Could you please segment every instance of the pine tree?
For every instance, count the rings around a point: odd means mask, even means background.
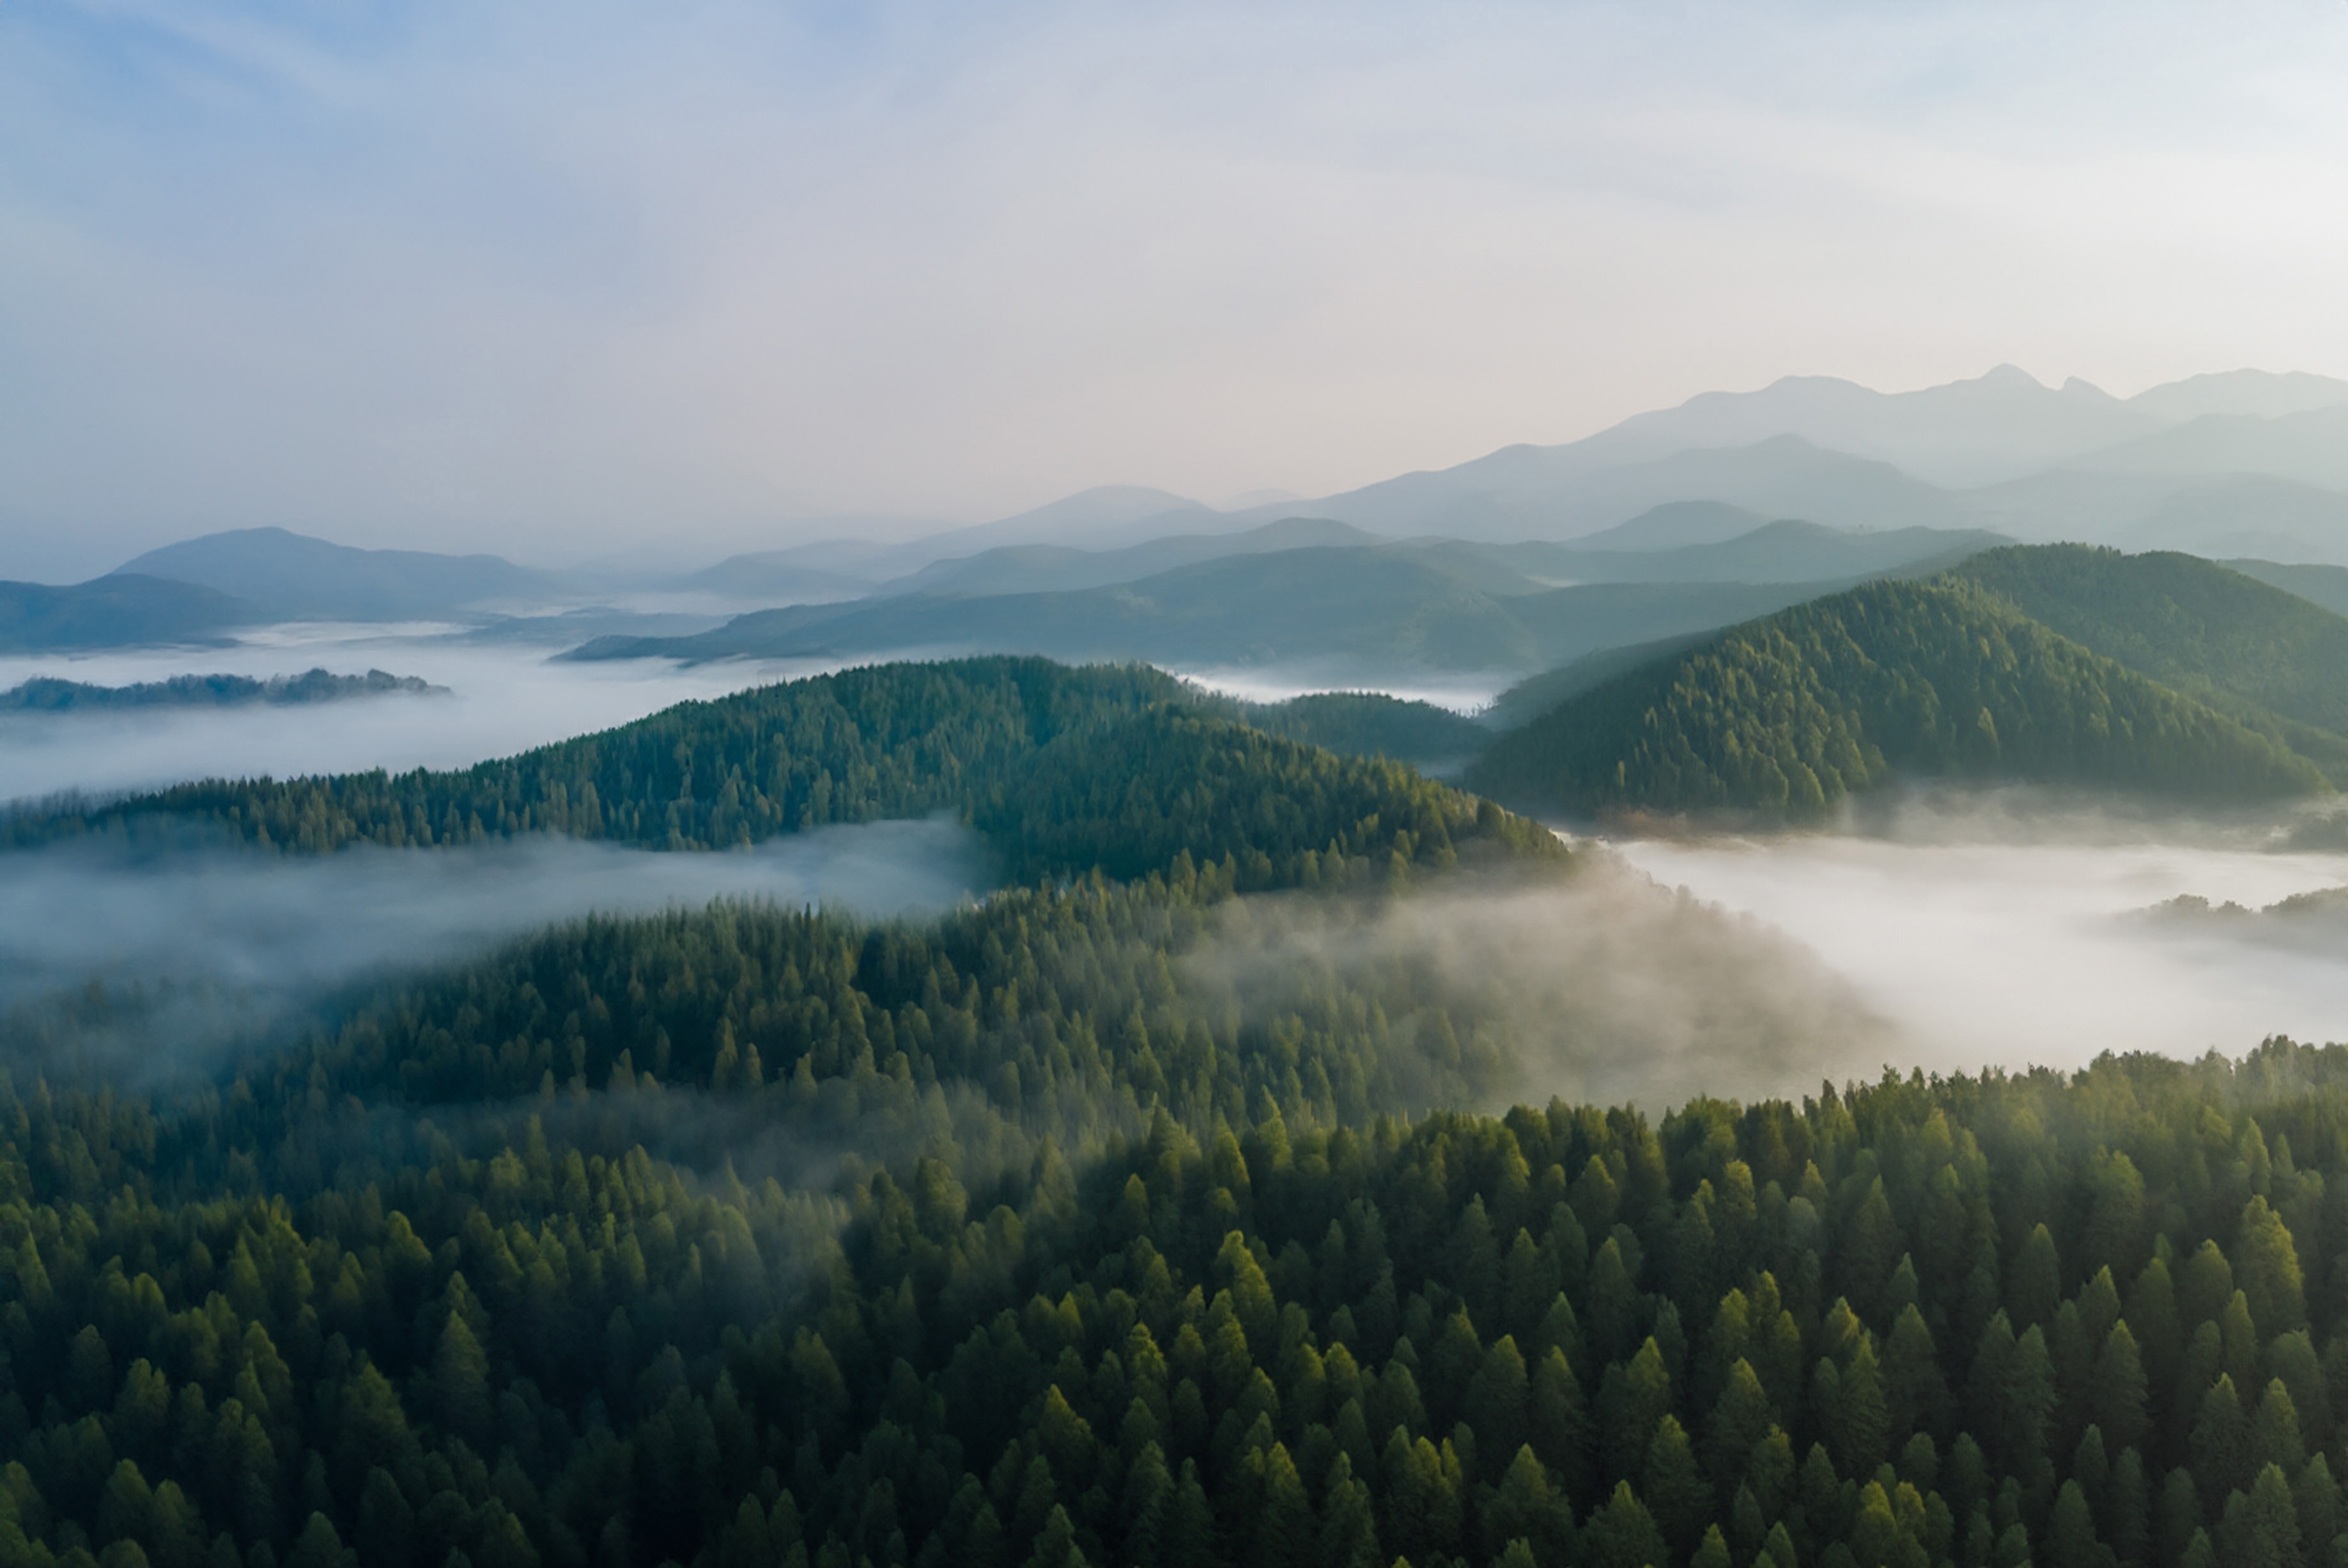
[[[1512,1337],[1503,1336],[1486,1354],[1468,1385],[1465,1409],[1472,1414],[1479,1449],[1496,1473],[1532,1434],[1529,1418],[1531,1391],[1524,1363]]]
[[[2319,1452],[2309,1459],[2294,1482],[2293,1492],[2302,1549],[2310,1563],[2328,1563],[2334,1556],[2334,1543],[2341,1532],[2341,1496],[2324,1455]]]
[[[1883,1371],[1890,1440],[1896,1444],[1919,1427],[1936,1428],[1943,1419],[1948,1400],[1946,1382],[1941,1373],[1931,1333],[1920,1310],[1911,1303],[1900,1309],[1885,1347]]]
[[[2261,1470],[2247,1493],[2240,1497],[2239,1522],[2235,1519],[2238,1509],[2230,1503],[2228,1510],[2228,1559],[2241,1568],[2302,1568],[2303,1557],[2295,1502],[2290,1484],[2280,1467],[2270,1463]]]
[[[1601,1394],[1601,1412],[1610,1465],[1618,1479],[1627,1478],[1643,1460],[1659,1421],[1671,1410],[1673,1401],[1672,1382],[1657,1341],[1651,1336],[1626,1367],[1610,1368]]]
[[[1563,1552],[1570,1521],[1570,1502],[1556,1494],[1544,1467],[1529,1446],[1520,1448],[1508,1467],[1485,1512],[1488,1544],[1501,1544],[1519,1539],[1531,1542],[1538,1561],[1557,1561]]]
[[[1382,1556],[1370,1486],[1355,1477],[1350,1458],[1341,1452],[1334,1463],[1323,1490],[1319,1560],[1323,1568],[1381,1568],[1385,1559]],[[1150,1559],[1135,1557],[1136,1568],[1148,1568]]]
[[[1774,1424],[1768,1398],[1749,1361],[1741,1356],[1731,1368],[1706,1429],[1706,1463],[1718,1496],[1731,1496],[1755,1446]]]
[[[2287,1389],[2279,1378],[2268,1382],[2250,1428],[2250,1461],[2254,1466],[2277,1465],[2286,1476],[2296,1476],[2305,1464],[2305,1451],[2300,1434],[2296,1410]]]
[[[1055,1504],[1047,1516],[1026,1562],[1026,1568],[1086,1568],[1086,1559],[1076,1542],[1074,1524],[1065,1507]]]
[[[1689,1439],[1675,1416],[1665,1414],[1659,1422],[1649,1447],[1640,1493],[1675,1554],[1683,1556],[1693,1550],[1712,1513],[1712,1490],[1700,1469]]]
[[[2086,1403],[2088,1418],[2103,1430],[2108,1443],[2119,1448],[2141,1446],[2147,1430],[2147,1380],[2133,1332],[2124,1318],[2111,1327],[2090,1375]]]
[[[1591,1430],[1582,1390],[1561,1351],[1553,1348],[1545,1355],[1534,1375],[1531,1394],[1533,1441],[1545,1464],[1570,1495],[1587,1495],[1591,1483]]]
[[[2244,1487],[2251,1481],[2253,1450],[2250,1430],[2230,1377],[2221,1374],[2201,1398],[2190,1437],[2191,1470],[2207,1512],[2217,1509],[2229,1492]]]
[[[1265,1460],[1264,1490],[1261,1512],[1250,1534],[1252,1562],[1262,1568],[1313,1568],[1317,1560],[1321,1532],[1319,1522],[1294,1463],[1285,1446],[1275,1442]]]
[[[2124,1448],[2113,1464],[2104,1515],[2104,1534],[2122,1568],[2149,1568],[2150,1541],[2150,1498],[2142,1460],[2136,1448]]]
[[[2300,1262],[2291,1233],[2262,1195],[2251,1196],[2241,1215],[2237,1247],[2238,1276],[2260,1341],[2305,1327],[2307,1321]]]
[[[2102,1568],[2106,1550],[2096,1537],[2094,1517],[2085,1491],[2076,1480],[2066,1481],[2058,1491],[2047,1529],[2045,1550],[2048,1568]]]
[[[1878,1359],[1870,1341],[1862,1337],[1841,1378],[1838,1405],[1834,1412],[1837,1462],[1843,1472],[1854,1476],[1868,1475],[1889,1457],[1893,1433]]]
[[[2061,1269],[2054,1244],[2047,1227],[2042,1223],[2034,1225],[2017,1255],[2008,1279],[2008,1307],[2013,1323],[2023,1329],[2050,1325],[2061,1301]]]
[[[1647,1508],[1633,1492],[1627,1481],[1618,1482],[1607,1502],[1592,1512],[1583,1535],[1583,1546],[1592,1568],[1663,1568],[1671,1562],[1668,1546]]]
[[[1216,1546],[1214,1513],[1198,1477],[1196,1460],[1185,1459],[1178,1485],[1163,1561],[1169,1568],[1217,1568],[1220,1559]]]
[[[2192,1474],[2185,1466],[2179,1466],[2168,1471],[2155,1505],[2154,1542],[2156,1568],[2182,1568],[2185,1554],[2194,1534],[2203,1528],[2204,1522],[2199,1494]]]

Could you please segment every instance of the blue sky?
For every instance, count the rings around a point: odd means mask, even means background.
[[[1637,410],[1801,371],[1900,388],[1972,374],[2001,360],[2119,390],[2240,364],[2347,374],[2348,4],[2299,0],[2215,4],[1070,5],[148,4],[0,5],[0,575],[68,576],[201,529],[272,522],[358,543],[484,548],[553,562],[659,540],[696,555],[839,529],[837,516],[981,520],[1097,483],[1150,483],[1212,501],[1267,486],[1315,495],[1521,441],[1570,440]]]

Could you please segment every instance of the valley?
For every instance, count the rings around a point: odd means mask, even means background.
[[[1583,449],[1524,450],[1259,519],[1123,490],[921,546],[806,547],[630,582],[258,533],[186,541],[86,599],[148,621],[18,617],[0,769],[0,1562],[164,1568],[586,1564],[1498,1568],[2328,1568],[2348,1546],[2331,1458],[2348,1424],[2337,1199],[2348,972],[2336,952],[2348,627],[2324,551],[2278,560],[2032,541],[2032,487],[2181,523],[2172,469],[2250,452],[2312,485],[2303,380],[2188,385],[2129,403],[1989,377],[1999,419],[1809,384],[1635,421]]]

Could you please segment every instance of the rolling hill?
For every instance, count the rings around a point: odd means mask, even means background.
[[[2161,682],[2253,723],[2267,712],[2348,739],[2348,620],[2286,590],[2197,557],[2168,551],[2127,556],[2114,549],[2072,545],[2001,548],[1974,556],[1951,574],[1978,585],[2060,634]]]
[[[1207,866],[1228,861],[1236,886],[1262,888],[1319,878],[1323,856],[1384,876],[1391,856],[1436,867],[1482,856],[1549,858],[1556,842],[1544,830],[1389,762],[1338,754],[1203,711],[1189,690],[1158,671],[1133,667],[1066,668],[1040,659],[878,666],[759,689],[714,702],[684,703],[633,723],[460,771],[205,782],[88,807],[33,807],[0,819],[0,845],[26,847],[96,835],[158,843],[209,838],[311,855],[360,843],[393,847],[445,845],[544,831],[654,849],[701,850],[747,845],[818,825],[957,813],[983,831],[1016,880],[1163,872],[1182,854]],[[1292,723],[1330,723],[1304,709]]]
[[[0,651],[25,651],[213,641],[222,630],[268,619],[262,608],[209,588],[125,572],[76,585],[57,586],[0,581]]]
[[[1469,786],[1511,803],[1581,810],[1735,811],[1777,820],[1815,820],[1843,799],[1902,774],[2086,784],[2210,801],[2271,799],[2329,789],[2316,765],[2276,740],[2052,631],[1970,581],[1877,582],[1764,618],[1598,684],[1500,739],[1468,773]]]
[[[2224,560],[2219,564],[2308,600],[2337,615],[2348,616],[2348,568],[2325,565],[2285,564],[2271,560],[2246,559]]]
[[[1368,692],[1327,692],[1304,695],[1277,703],[1247,703],[1201,696],[1195,704],[1207,712],[1224,713],[1259,729],[1344,755],[1382,756],[1424,767],[1463,763],[1482,751],[1490,739],[1488,730],[1477,721],[1427,702]]]

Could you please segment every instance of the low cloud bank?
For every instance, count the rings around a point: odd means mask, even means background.
[[[522,933],[592,913],[633,914],[727,897],[829,906],[874,917],[942,910],[990,883],[976,835],[951,822],[934,820],[829,827],[734,853],[661,854],[548,836],[438,850],[386,850],[361,845],[322,857],[285,857],[233,850],[143,856],[84,844],[8,856],[0,885],[0,1013],[19,1049],[63,1038],[165,1067],[229,1039],[264,1032],[341,987],[405,968],[465,958]]]
[[[2348,1039],[2348,966],[2336,948],[2243,939],[2249,930],[2213,921],[2147,919],[2146,910],[2184,894],[2260,909],[2297,894],[2348,883],[2348,855],[2271,853],[2272,823],[2104,815],[2079,806],[2046,813],[2037,798],[2015,792],[1911,805],[1873,836],[1814,835],[1631,841],[1617,845],[1624,858],[1659,881],[1766,921],[1822,957],[1868,1006],[1895,1025],[1900,1064],[1968,1071],[1989,1065],[2077,1067],[2106,1050],[2192,1057],[2212,1049],[2236,1056],[2276,1032],[2315,1042]]]
[[[0,688],[39,677],[111,686],[160,681],[199,671],[266,679],[297,676],[314,667],[394,669],[449,691],[446,695],[390,694],[364,703],[0,715],[0,803],[77,790],[101,796],[201,778],[462,766],[633,721],[684,700],[714,698],[748,687],[819,672],[831,664],[735,662],[681,670],[668,660],[593,664],[550,662],[543,648],[484,647],[449,640],[443,628],[291,626],[266,629],[233,648],[196,650],[142,649],[88,655],[0,658]]]

